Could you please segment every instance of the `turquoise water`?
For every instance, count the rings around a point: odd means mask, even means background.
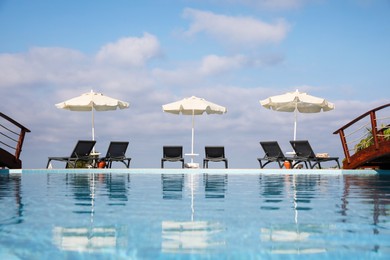
[[[35,174],[0,174],[0,259],[186,259],[346,259],[390,259],[390,175],[369,174],[365,175],[319,174],[201,174],[183,174],[69,173],[39,173]]]

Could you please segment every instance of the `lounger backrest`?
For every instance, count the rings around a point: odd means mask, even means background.
[[[111,141],[109,147],[107,151],[106,157],[109,158],[121,157],[125,156],[125,154],[129,144],[129,142],[125,142]]]
[[[277,141],[267,141],[265,142],[260,142],[260,144],[262,147],[267,157],[279,158],[283,158],[285,157]]]
[[[205,148],[205,152],[206,158],[225,158],[224,146],[206,146]]]
[[[291,144],[297,156],[311,158],[315,157],[315,154],[311,146],[307,140],[299,140],[297,141],[290,141]]]
[[[182,152],[183,148],[182,146],[164,146],[163,149],[163,157],[166,158],[181,158],[183,156]]]
[[[88,156],[91,152],[96,142],[97,141],[87,140],[79,140],[74,149],[70,157],[71,158],[76,158],[86,156]]]

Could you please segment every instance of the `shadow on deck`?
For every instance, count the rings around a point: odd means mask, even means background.
[[[390,128],[389,103],[371,110],[356,118],[341,128],[334,132],[334,134],[339,134],[343,148],[345,158],[343,161],[343,169],[350,169],[369,168],[378,169],[390,169]]]
[[[22,162],[19,158],[21,153],[24,139],[26,133],[31,131],[25,127],[11,118],[7,116],[0,112],[0,168],[18,169],[22,169]]]

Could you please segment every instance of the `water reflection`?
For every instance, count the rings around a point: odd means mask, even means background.
[[[321,240],[316,242],[314,237],[320,233],[320,231],[316,232],[314,227],[310,225],[300,225],[295,227],[289,226],[277,226],[269,228],[261,228],[260,233],[260,238],[262,244],[267,246],[269,251],[274,254],[315,254],[328,252]]]
[[[328,258],[338,253],[342,257],[369,251],[381,256],[389,252],[390,176],[378,175],[275,174],[252,175],[200,174],[56,174],[49,175],[0,175],[0,242],[8,251],[30,256],[32,249],[42,248],[41,252],[58,253],[58,248],[64,251],[64,257],[80,254],[81,258],[89,255],[80,252],[104,253],[96,257],[114,258],[119,249],[124,257],[131,258],[130,252],[149,256],[148,252],[152,251],[153,258],[182,257],[174,254],[202,254],[194,257],[213,258],[245,258],[268,257],[272,254],[290,254],[295,259],[300,256],[294,254],[318,254],[329,253]],[[46,243],[51,238],[54,243]]]
[[[97,227],[62,227],[58,226],[53,229],[53,242],[59,249],[67,251],[72,251],[94,253],[109,251],[115,249],[121,249],[123,250],[127,248],[127,229],[124,227],[107,226]]]
[[[298,174],[290,175],[281,175],[259,175],[260,198],[262,198],[264,203],[260,208],[264,210],[280,210],[283,206],[282,201],[283,203],[288,195],[292,195],[293,199],[293,206],[296,211],[303,210],[310,210],[312,209],[310,205],[311,201],[318,189],[317,184],[320,182],[319,175]]]
[[[291,198],[290,206],[293,210],[294,218],[294,223],[282,224],[278,221],[272,225],[260,228],[260,239],[263,246],[270,252],[274,254],[315,254],[327,252],[321,240],[317,242],[311,238],[321,233],[323,229],[319,226],[299,222],[299,212],[304,211],[311,210],[311,200],[315,197],[315,193],[318,189],[317,185],[320,181],[318,175],[296,174],[290,175],[259,175],[260,191],[260,195],[266,204],[261,207],[262,210],[275,210],[283,212],[290,215],[286,209],[287,198]]]
[[[125,201],[128,201],[129,188],[130,180],[130,174],[115,174],[109,173],[111,174],[98,174],[97,179],[97,184],[102,183],[104,183],[107,191],[108,191],[109,205],[126,205]]]
[[[312,208],[310,205],[312,199],[314,198],[315,194],[318,190],[317,184],[321,182],[320,175],[304,174],[300,175],[299,173],[294,175],[290,175],[292,181],[294,196],[294,200],[296,204],[296,210],[311,210]]]
[[[225,240],[221,238],[224,231],[224,227],[220,222],[214,221],[203,221],[195,220],[195,207],[197,184],[197,176],[190,174],[187,179],[187,185],[190,190],[191,208],[191,221],[185,221],[166,220],[162,221],[162,228],[161,235],[162,239],[161,250],[164,253],[187,254],[194,254],[209,253],[217,249],[225,247]],[[227,175],[209,174],[203,174],[203,182],[205,189],[205,198],[224,198],[227,184]],[[162,174],[163,199],[182,199],[182,193],[184,185],[184,175],[170,174]]]
[[[95,205],[96,201],[107,196],[108,200],[107,206],[112,206],[117,205],[124,206],[128,200],[130,178],[130,174],[113,174],[109,173],[105,174],[93,173],[90,174],[68,174],[66,178],[73,194],[74,202],[75,206],[80,206],[80,210],[73,210],[74,213],[81,214],[89,214],[90,218],[89,225],[85,226],[56,226],[53,230],[53,243],[62,250],[67,251],[72,251],[92,253],[98,253],[116,250],[125,250],[127,247],[127,226],[107,225],[102,226],[94,224],[95,214]],[[79,223],[85,223],[85,221],[80,220]]]
[[[93,214],[94,196],[93,190],[94,186],[93,174],[67,174],[66,178],[67,180],[67,184],[71,186],[71,191],[75,200],[74,204],[81,207],[80,209],[72,211],[75,213],[82,214]]]
[[[184,184],[184,174],[162,174],[161,176],[162,188],[162,193],[163,199],[174,200],[180,200],[182,199],[182,195]]]
[[[380,232],[378,227],[381,223],[387,223],[381,217],[386,219],[390,214],[389,206],[390,204],[389,196],[390,192],[390,175],[384,174],[378,174],[370,177],[364,176],[350,175],[344,176],[344,189],[342,198],[341,215],[346,217],[355,213],[351,205],[354,203],[363,203],[371,206],[373,230],[373,234],[379,234]]]
[[[90,174],[68,174],[66,178],[75,199],[75,205],[80,206],[80,210],[73,211],[76,213],[85,214],[93,214],[97,190],[103,195],[107,196],[109,200],[108,205],[120,205],[124,206],[128,200],[128,198],[130,187],[130,174],[114,174],[110,173],[104,174],[92,173]]]
[[[181,222],[177,221],[162,221],[162,252],[169,253],[201,253],[210,252],[216,249],[224,248],[226,242],[221,238],[221,234],[224,230],[223,226],[218,222],[198,221]]]
[[[0,174],[0,203],[5,210],[0,210],[0,227],[3,225],[15,224],[19,224],[23,222],[24,206],[22,201],[21,190],[21,176],[19,175]]]
[[[283,201],[283,194],[285,186],[284,185],[286,176],[282,175],[259,175],[260,198],[261,196],[266,204],[261,206],[261,209],[268,210],[276,210],[280,209],[280,206],[275,203],[279,203]]]
[[[205,198],[210,199],[221,199],[225,198],[225,193],[227,188],[228,180],[228,175],[226,174],[203,174],[204,178],[203,178],[205,189]]]

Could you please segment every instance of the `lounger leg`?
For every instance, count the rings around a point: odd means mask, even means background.
[[[161,160],[161,168],[164,168],[164,162],[165,161]]]
[[[48,160],[46,168],[48,168],[50,164],[51,160],[52,159],[48,159]]]
[[[277,163],[278,161],[279,167],[281,170],[284,166],[284,163],[281,163],[278,159]]]
[[[341,168],[339,162],[339,160],[337,158],[336,160],[339,170]]]
[[[261,160],[258,159],[260,166],[260,168],[263,168],[261,161]]]

